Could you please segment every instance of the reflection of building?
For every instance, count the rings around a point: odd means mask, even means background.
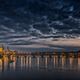
[[[2,71],[2,60],[0,58],[0,71]]]
[[[55,68],[58,64],[58,56],[57,55],[55,56],[54,54],[53,59],[53,63]]]
[[[62,57],[62,67],[64,67],[66,60],[66,58],[64,57]]]
[[[72,66],[74,61],[74,58],[72,57],[69,58],[70,62],[70,66]]]
[[[78,65],[80,68],[80,58],[78,58]]]
[[[40,60],[41,56],[36,56],[36,61],[38,69],[39,68],[40,62]]]
[[[48,60],[49,56],[47,55],[44,56],[45,62],[45,66],[47,69],[48,64]]]

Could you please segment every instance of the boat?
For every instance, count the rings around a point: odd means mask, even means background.
[[[13,63],[15,61],[13,60],[9,60],[9,63]]]

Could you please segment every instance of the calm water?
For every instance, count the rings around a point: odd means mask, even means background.
[[[67,58],[63,57],[59,58],[56,56],[55,56],[51,58],[50,58],[47,56],[46,56],[42,58],[39,56],[34,57],[28,56],[29,57],[19,56],[20,57],[11,56],[9,59],[7,56],[3,56],[2,60],[1,58],[0,61],[0,80],[80,80],[80,58]]]

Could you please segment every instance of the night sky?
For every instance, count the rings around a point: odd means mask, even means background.
[[[23,45],[36,44],[40,44],[39,41],[52,40],[54,40],[56,38],[67,38],[65,39],[71,38],[75,39],[80,37],[80,0],[0,0],[0,43],[5,43],[11,45]]]

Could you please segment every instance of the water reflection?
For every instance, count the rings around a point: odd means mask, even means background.
[[[75,69],[80,70],[80,58],[76,58],[72,57],[67,58],[63,56],[62,57],[54,56],[51,57],[47,56],[42,57],[40,56],[36,56],[34,57],[30,55],[26,55],[28,56],[13,56],[7,57],[9,56],[2,56],[4,57],[0,59],[0,72],[6,71],[10,71],[23,70],[77,70]]]

